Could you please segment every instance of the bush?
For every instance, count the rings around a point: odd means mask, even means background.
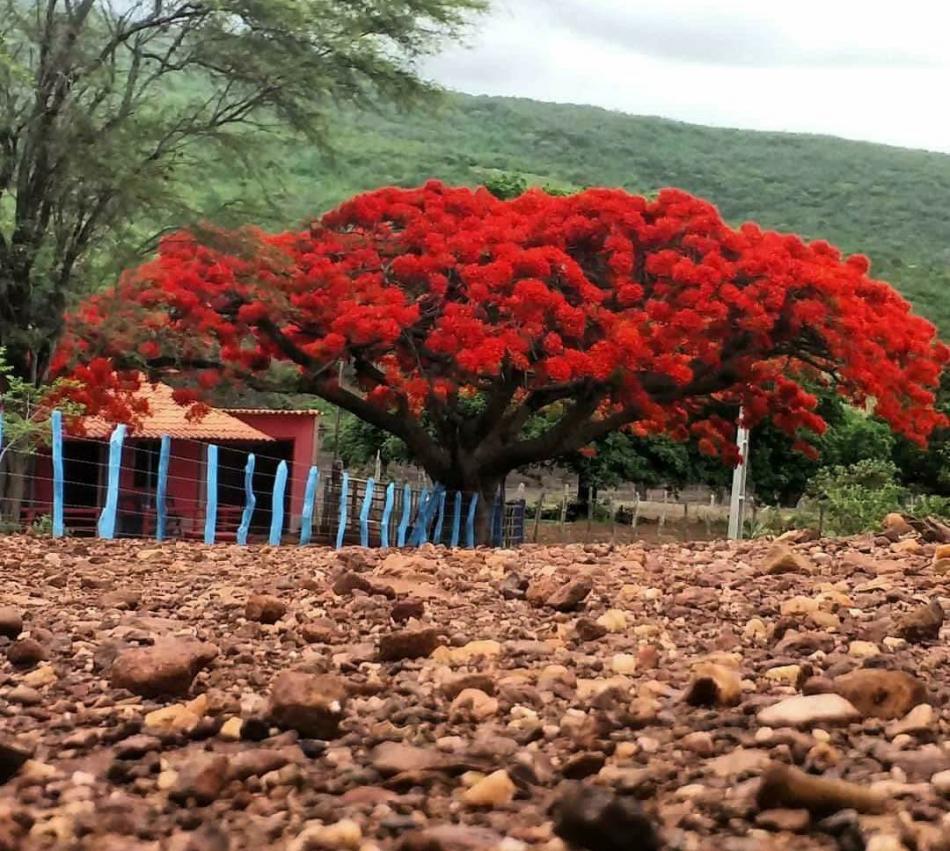
[[[808,491],[809,497],[823,507],[825,516],[824,533],[834,535],[852,535],[875,528],[886,514],[900,509],[900,500],[903,490],[897,481],[897,469],[891,461],[865,460],[853,464],[822,469],[810,482]]]

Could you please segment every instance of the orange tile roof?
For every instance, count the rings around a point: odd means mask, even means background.
[[[317,417],[321,415],[318,410],[306,409],[276,409],[254,408],[226,408],[222,410],[230,414],[247,415],[269,415],[273,414],[282,415],[287,415],[310,416]]]
[[[273,441],[274,438],[220,409],[211,408],[205,416],[195,421],[187,419],[187,409],[176,403],[172,397],[172,388],[164,384],[149,385],[144,383],[139,394],[148,400],[150,412],[135,429],[130,429],[130,437],[157,439],[165,435],[175,438],[208,441]],[[87,436],[95,438],[107,438],[114,429],[114,425],[96,416],[84,419],[84,428]]]

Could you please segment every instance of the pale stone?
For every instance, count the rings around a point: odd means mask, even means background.
[[[848,723],[861,719],[860,713],[849,701],[835,694],[820,694],[805,696],[794,696],[761,710],[756,718],[760,724],[771,727],[795,727],[839,723]]]
[[[178,772],[172,769],[167,769],[159,773],[157,780],[158,789],[162,791],[168,791],[176,786],[178,779]]]
[[[223,723],[219,731],[219,737],[226,741],[240,741],[243,725],[243,720],[238,717],[232,717]]]
[[[607,629],[608,633],[620,633],[627,629],[628,625],[626,615],[622,610],[616,609],[610,609],[598,618],[596,622],[599,625]]]
[[[950,770],[946,770],[937,773],[932,776],[930,781],[935,790],[942,795],[950,797]]]
[[[52,665],[47,664],[41,666],[30,672],[22,676],[21,681],[22,684],[32,688],[39,688],[50,685],[58,681],[58,677]]]
[[[469,662],[478,657],[491,658],[499,656],[502,651],[502,646],[499,642],[492,640],[472,641],[461,647],[448,647],[444,646],[436,648],[432,653],[430,658],[442,664],[463,664]]]
[[[922,545],[914,538],[909,538],[892,544],[890,548],[892,552],[899,553],[916,554],[920,553],[923,549]]]
[[[489,807],[505,805],[512,801],[517,789],[505,770],[499,770],[481,779],[464,792],[462,798],[467,805],[478,807]]]
[[[481,690],[474,688],[467,688],[460,692],[451,703],[450,712],[451,716],[466,716],[478,721],[482,721],[497,714],[499,707],[499,701]]]
[[[331,825],[324,825],[320,823],[308,823],[301,832],[287,845],[287,851],[306,851],[317,848],[360,850],[363,838],[362,831],[358,823],[350,819],[344,819]]]
[[[861,659],[874,657],[880,655],[880,649],[875,643],[867,641],[852,641],[849,646],[848,652],[850,656]]]
[[[821,629],[830,630],[834,630],[840,628],[840,619],[836,614],[819,610],[810,613],[808,617],[811,622]]]
[[[616,674],[623,675],[633,675],[637,669],[637,657],[632,654],[616,654],[612,657],[611,664],[611,668]]]
[[[907,851],[906,847],[897,836],[891,834],[880,833],[872,835],[865,846],[865,851]]]
[[[743,630],[743,636],[745,640],[757,643],[763,643],[767,640],[768,632],[766,625],[760,618],[752,618],[746,624]]]
[[[781,615],[788,617],[809,615],[818,611],[820,605],[818,600],[812,598],[801,596],[796,596],[782,602],[780,609]]]
[[[147,714],[144,719],[144,727],[152,731],[171,731],[189,733],[196,729],[200,721],[200,717],[193,713],[183,704],[173,704],[153,711]]]
[[[797,685],[801,677],[802,669],[800,665],[793,664],[789,665],[780,666],[767,670],[764,675],[767,680],[774,682],[793,686]]]
[[[923,733],[934,729],[936,721],[936,714],[931,704],[920,704],[915,707],[903,718],[887,726],[887,734],[893,738],[906,734]]]

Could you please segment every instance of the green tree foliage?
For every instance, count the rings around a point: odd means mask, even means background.
[[[839,535],[856,534],[876,526],[886,514],[899,509],[902,489],[897,480],[897,470],[892,462],[869,459],[845,466],[837,465],[823,469],[815,477],[809,487],[810,495],[825,507],[828,533]]]
[[[181,0],[0,0],[0,340],[17,375],[37,383],[42,380],[69,301],[82,289],[99,286],[143,251],[156,231],[203,217],[248,219],[239,202],[249,197],[259,209],[273,188],[262,182],[249,191],[248,176],[268,172],[267,146],[252,144],[279,131],[282,143],[317,151],[326,143],[331,104],[369,106],[379,101],[412,102],[429,90],[414,72],[413,61],[460,31],[468,14],[484,7],[483,0]]]

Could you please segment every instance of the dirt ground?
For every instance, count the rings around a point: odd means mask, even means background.
[[[602,849],[920,851],[950,850],[950,655],[941,604],[949,604],[950,529],[905,530],[895,521],[886,536],[833,541],[647,543],[528,546],[516,551],[374,551],[65,541],[13,536],[0,539],[0,849],[228,851],[271,848],[433,851]]]

